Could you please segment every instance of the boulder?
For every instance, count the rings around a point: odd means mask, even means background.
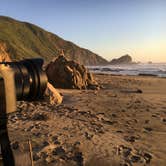
[[[58,105],[62,103],[63,99],[63,98],[57,90],[56,90],[48,81],[47,86],[44,96],[45,94],[45,100],[47,101],[52,105]]]
[[[58,57],[53,61],[47,65],[46,69],[46,73],[49,81],[54,87],[58,88],[77,89],[98,89],[99,87],[97,83],[94,79],[92,75],[85,67],[85,66],[79,64],[74,61],[66,59],[65,56],[62,55]]]

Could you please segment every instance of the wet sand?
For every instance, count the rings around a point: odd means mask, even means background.
[[[43,165],[47,165],[51,166],[56,165],[83,166],[117,166],[124,165],[142,166],[146,165],[155,166],[159,165],[164,166],[166,165],[166,85],[166,79],[153,77],[130,76],[95,75],[96,80],[99,82],[102,88],[99,90],[69,90],[59,89],[59,92],[65,97],[62,105],[56,107],[44,102],[36,102],[30,103],[20,102],[18,105],[18,112],[10,115],[9,118],[9,124],[10,136],[15,149],[14,151],[18,150],[20,145],[16,146],[19,142],[24,142],[30,139],[32,144],[34,162],[36,166]]]

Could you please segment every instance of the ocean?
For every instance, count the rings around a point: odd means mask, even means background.
[[[117,75],[143,75],[147,76],[149,75],[159,77],[166,77],[166,63],[154,63],[150,64],[146,63],[138,63],[140,64],[135,64],[119,65],[115,65],[97,66],[87,66],[90,71],[94,73],[112,74]]]

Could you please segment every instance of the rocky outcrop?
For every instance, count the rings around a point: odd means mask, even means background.
[[[116,59],[111,60],[110,64],[112,65],[123,64],[128,64],[132,63],[132,57],[128,55],[125,55],[121,57]]]
[[[0,42],[0,62],[8,62],[6,61],[10,62],[11,61],[10,56],[8,52],[8,49],[6,44],[2,42]]]
[[[80,89],[94,89],[98,88],[98,84],[97,83],[94,79],[92,75],[84,66],[79,64],[74,61],[71,61],[67,59],[63,56],[60,56],[57,58],[49,64],[48,64],[46,68],[46,72],[48,77],[49,82],[55,87],[58,88],[62,88],[75,89],[73,88]]]

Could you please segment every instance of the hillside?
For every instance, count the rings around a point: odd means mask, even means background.
[[[5,54],[9,55],[11,59],[18,59],[34,57],[42,57],[48,62],[59,55],[62,49],[64,52],[66,57],[72,60],[75,60],[80,63],[86,65],[95,65],[106,64],[107,62],[105,59],[90,51],[86,49],[80,47],[69,41],[67,41],[52,33],[48,32],[41,28],[35,25],[25,22],[21,22],[8,17],[2,16],[0,16],[0,47],[3,47],[3,52],[5,49]]]

